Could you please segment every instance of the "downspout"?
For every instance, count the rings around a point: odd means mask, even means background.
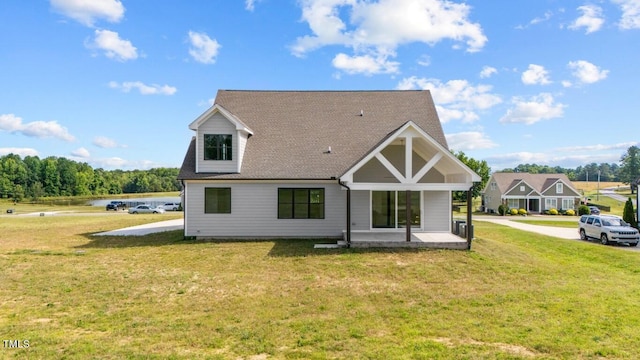
[[[467,221],[466,219],[467,225],[466,235],[467,239],[467,250],[471,250],[471,244],[473,237],[472,213],[472,191],[474,186],[472,185],[467,192]]]
[[[183,240],[186,240],[186,223],[187,225],[186,218],[186,189],[184,181],[184,179],[181,179],[180,181],[182,188],[181,195],[182,193],[181,200],[181,204],[183,215]]]
[[[346,237],[347,247],[349,248],[351,244],[351,188],[339,180],[338,181],[339,185],[347,189],[347,194],[346,205],[347,209],[346,214]]]

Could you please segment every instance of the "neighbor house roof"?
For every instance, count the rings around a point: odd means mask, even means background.
[[[504,194],[523,181],[527,184],[534,188],[537,192],[541,193],[557,182],[559,180],[568,185],[577,193],[577,190],[573,189],[573,185],[572,183],[565,174],[541,174],[519,173],[494,173],[492,176],[501,194]]]
[[[248,140],[244,154],[241,173],[195,173],[195,138],[191,141],[179,175],[179,179],[323,179],[338,178],[362,158],[386,137],[407,122],[411,120],[444,147],[448,147],[430,92],[425,90],[421,91],[253,91],[219,90],[214,105],[222,106],[240,122],[252,130],[253,134]]]

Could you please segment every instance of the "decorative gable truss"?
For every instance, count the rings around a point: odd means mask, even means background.
[[[440,190],[463,191],[469,190],[473,183],[481,181],[480,177],[412,121],[409,121],[393,132],[373,150],[341,176],[339,180],[354,190]]]
[[[216,104],[201,115],[189,125],[190,129],[196,131],[196,173],[240,173],[246,145],[248,138],[253,135],[253,131],[237,117],[220,105]],[[228,160],[210,160],[205,157],[205,135],[231,135],[231,143],[232,150]]]

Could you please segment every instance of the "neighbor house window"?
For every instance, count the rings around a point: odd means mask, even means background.
[[[556,186],[556,193],[560,194],[563,193],[563,184],[561,183],[557,183]]]
[[[278,219],[324,219],[324,189],[320,188],[278,188]]]
[[[496,190],[497,186],[498,185],[494,182],[490,183],[490,189],[492,190]]]
[[[210,214],[215,213],[231,213],[231,188],[205,188],[205,212]]]
[[[511,208],[519,208],[519,200],[517,199],[508,199],[508,207]]]
[[[557,209],[557,199],[555,198],[545,198],[545,209],[549,210],[550,209]]]
[[[563,210],[574,209],[574,200],[572,199],[562,199],[562,208]]]
[[[522,185],[520,187],[520,192],[524,192],[525,191],[525,187],[526,186]]]
[[[232,135],[214,134],[204,134],[204,160],[232,160]]]

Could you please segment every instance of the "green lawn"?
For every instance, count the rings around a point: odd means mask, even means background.
[[[285,240],[254,242],[206,242],[182,241],[181,231],[138,237],[90,237],[89,233],[175,217],[181,214],[155,215],[31,217],[0,217],[0,268],[3,274],[0,289],[0,333],[3,339],[29,340],[29,348],[0,348],[0,358],[217,359],[558,359],[634,359],[640,351],[640,273],[640,253],[590,243],[557,239],[478,221],[472,251],[396,250],[313,250],[314,240]]]

